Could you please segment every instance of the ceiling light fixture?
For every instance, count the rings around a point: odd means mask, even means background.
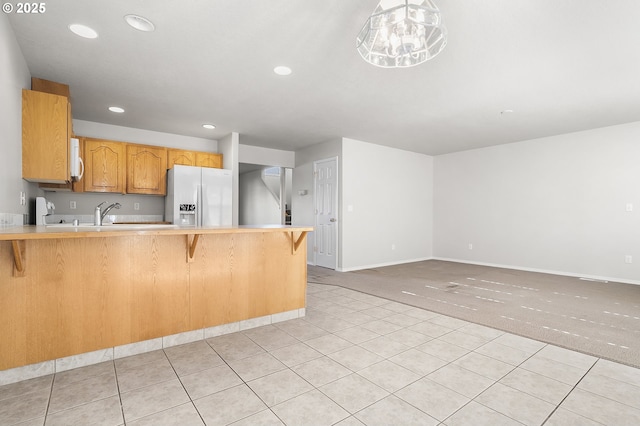
[[[70,24],[68,28],[75,34],[81,37],[85,38],[94,39],[98,37],[98,35],[96,31],[91,28],[81,24]]]
[[[116,113],[124,113],[125,110],[123,108],[114,106],[108,107],[109,111]]]
[[[399,68],[415,66],[435,57],[443,50],[447,42],[447,32],[440,11],[432,0],[380,0],[379,4],[365,23],[356,39],[356,47],[361,56],[368,62],[376,66],[388,68]]]
[[[291,68],[290,68],[286,66],[276,66],[274,69],[274,71],[277,75],[286,76],[290,75],[292,72]]]
[[[132,27],[137,30],[145,32],[151,32],[155,30],[154,24],[148,19],[141,16],[132,14],[129,14],[124,16],[125,21]]]
[[[202,127],[206,129],[210,129],[211,130],[216,128],[215,125],[211,124],[203,124]]]

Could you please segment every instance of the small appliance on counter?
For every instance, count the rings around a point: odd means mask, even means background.
[[[54,204],[43,197],[36,197],[36,208],[35,213],[36,219],[35,224],[38,226],[42,226],[46,225],[45,217],[54,213],[55,208]]]
[[[167,172],[167,193],[165,205],[165,221],[178,225],[189,226],[232,226],[232,175],[231,170],[212,168],[176,165]]]

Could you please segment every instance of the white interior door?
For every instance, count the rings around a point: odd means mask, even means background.
[[[338,225],[338,188],[337,165],[337,158],[333,158],[325,160],[314,162],[315,211],[316,222],[315,237],[315,261],[316,265],[333,269],[337,269]]]

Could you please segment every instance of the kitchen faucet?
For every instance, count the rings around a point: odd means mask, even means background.
[[[101,207],[106,202],[103,202],[96,206],[95,213],[95,217],[94,224],[97,226],[101,226],[104,218],[109,211],[114,208],[118,209],[122,206],[121,205],[120,203],[113,203],[108,206],[102,212]]]

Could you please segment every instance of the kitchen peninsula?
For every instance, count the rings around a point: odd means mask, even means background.
[[[145,226],[67,227],[24,226],[0,230],[0,370],[8,369],[177,334],[281,313],[296,312],[305,306],[306,276],[306,235],[312,227],[264,226],[219,228],[213,227]]]

